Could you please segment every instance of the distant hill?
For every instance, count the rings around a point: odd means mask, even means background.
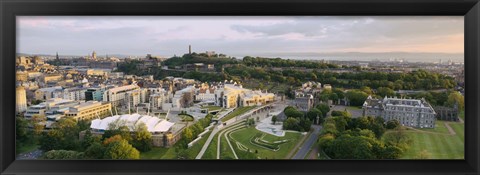
[[[285,59],[312,59],[319,60],[323,59],[328,60],[349,60],[368,61],[377,60],[386,61],[396,59],[402,59],[406,60],[410,62],[436,62],[440,60],[444,61],[448,61],[450,59],[455,62],[464,62],[464,53],[430,53],[420,52],[416,53],[410,52],[381,52],[377,53],[361,52],[333,52],[317,53],[311,52],[307,53],[303,53],[267,53],[257,55],[263,57],[272,57],[270,58],[279,57]]]

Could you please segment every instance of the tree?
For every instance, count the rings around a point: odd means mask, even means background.
[[[188,127],[184,129],[183,134],[183,139],[184,137],[187,143],[188,143],[192,141],[194,136],[193,133],[192,129],[189,128],[191,127]]]
[[[82,151],[87,149],[91,145],[96,142],[99,143],[101,143],[101,136],[92,135],[91,131],[89,130],[88,129],[85,133],[85,134],[82,141],[81,142]]]
[[[131,145],[129,144],[127,140],[123,139],[119,140],[121,141],[116,141],[109,143],[105,151],[104,158],[105,159],[139,159],[140,157],[140,152]]]
[[[400,124],[398,120],[394,119],[393,120],[389,120],[386,125],[386,129],[393,129],[398,127],[399,125],[400,127]]]
[[[117,142],[122,140],[123,139],[121,135],[115,135],[113,136],[108,138],[103,141],[103,145],[107,146],[108,145],[114,142]]]
[[[291,117],[287,118],[283,123],[283,129],[286,130],[291,130],[300,131],[299,122],[299,120],[295,118]]]
[[[362,106],[368,96],[368,94],[364,92],[356,90],[349,90],[345,95],[348,99],[350,101],[350,105],[353,106]]]
[[[16,133],[15,131],[16,137],[16,145],[17,149],[24,145],[24,144],[33,143],[34,141],[34,140],[31,136],[30,132],[28,129],[28,121],[22,117],[21,116],[17,116],[16,119],[16,127],[15,125]]]
[[[384,150],[383,149],[383,153],[381,158],[384,159],[396,159],[400,157],[402,155],[403,151],[401,148],[394,146],[386,146]]]
[[[182,107],[185,108],[190,107],[193,103],[193,94],[190,92],[185,92],[182,97],[180,102]]]
[[[125,120],[116,120],[118,121],[111,122],[108,127],[108,128],[104,133],[102,137],[105,139],[116,135],[120,135],[122,138],[128,140],[126,141],[130,141],[131,139],[131,135],[130,130],[126,125]]]
[[[329,108],[328,104],[323,103],[316,106],[316,108],[320,110],[323,115],[323,117],[326,117],[327,114],[330,110],[330,106]]]
[[[395,146],[405,151],[412,142],[412,140],[406,132],[405,133],[405,128],[401,127],[397,127],[394,131],[386,133],[383,137],[383,142],[387,145]]]
[[[79,129],[77,126],[77,122],[72,118],[62,118],[57,122],[52,125],[52,129],[47,132],[49,133],[43,133],[40,139],[40,149],[44,151],[48,151],[53,149],[56,150],[81,150],[81,145],[79,139]]]
[[[391,89],[387,87],[379,87],[377,90],[377,95],[382,96],[380,97],[388,96],[390,97],[395,95],[395,92]]]
[[[143,152],[151,150],[152,146],[152,134],[149,132],[147,127],[146,124],[142,123],[139,123],[141,124],[137,125],[133,139],[133,144],[136,149]]]
[[[290,107],[288,107],[284,109],[284,112],[287,117],[300,118],[304,116],[303,112],[298,111],[296,108]]]
[[[33,126],[33,130],[35,135],[38,136],[42,133],[45,127],[45,116],[40,115],[36,114],[34,114],[31,119],[31,121]]]
[[[271,122],[272,120],[273,125],[275,125],[277,120],[277,116],[276,115],[272,116]]]
[[[42,157],[46,159],[83,159],[84,157],[84,153],[80,152],[73,151],[67,150],[53,150],[46,152]]]
[[[321,122],[323,120],[323,116],[322,112],[318,109],[316,108],[312,108],[312,109],[308,111],[306,115],[308,119],[312,121],[316,121],[317,119],[318,117]]]
[[[455,92],[450,93],[448,97],[447,104],[448,106],[453,107],[455,104],[458,105],[458,110],[460,111],[464,110],[464,96],[460,93],[455,91]]]
[[[319,139],[318,144],[319,142],[319,150],[324,150],[324,151],[330,148],[332,144],[335,139],[334,135],[330,134],[326,134],[322,135]]]
[[[102,159],[104,157],[104,153],[106,149],[103,145],[97,142],[94,142],[86,149],[85,154],[85,158],[90,159]]]
[[[300,130],[298,131],[302,132],[306,132],[310,131],[312,123],[312,121],[304,117],[300,118],[300,119],[298,124],[300,128]]]
[[[363,86],[359,89],[362,91],[370,95],[374,94],[373,93],[373,92],[370,87],[366,86]]]

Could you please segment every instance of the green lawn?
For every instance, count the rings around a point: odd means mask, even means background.
[[[16,151],[17,154],[19,154],[33,151],[39,148],[39,145],[33,144],[26,144],[22,145],[23,146],[17,148]]]
[[[409,130],[408,135],[412,138],[413,142],[403,156],[402,159],[415,159],[419,154],[422,150],[427,150],[430,159],[464,159],[464,124],[461,123],[449,122],[449,124],[455,131],[457,135],[442,134],[445,132],[444,129],[437,129],[434,131],[440,134],[427,133],[423,133],[416,131]],[[441,124],[436,126],[442,126]]]
[[[435,128],[419,128],[419,130],[427,131],[432,132],[442,133],[445,134],[449,134],[449,132],[445,125],[445,122],[447,121],[442,121],[436,120],[435,124]]]
[[[220,159],[235,159],[235,157],[232,150],[231,149],[226,140],[224,136],[224,133],[221,137],[220,152]],[[231,140],[230,139],[231,144],[233,144]]]
[[[153,147],[152,150],[151,150],[147,152],[142,152],[140,156],[141,159],[162,159],[162,158],[169,149],[170,148],[157,147]]]
[[[460,118],[464,120],[465,120],[464,115],[465,117],[465,112],[463,111],[461,111],[459,115]]]
[[[220,120],[223,122],[224,122],[237,116],[247,112],[248,111],[255,108],[257,106],[249,106],[245,107],[239,107],[232,112],[227,115]]]
[[[278,151],[274,151],[260,147],[251,143],[250,139],[258,133],[264,133],[257,130],[253,127],[250,127],[245,129],[241,129],[231,134],[232,138],[238,141],[244,145],[253,152],[258,151],[257,156],[263,159],[284,159],[293,148],[301,137],[300,133],[287,132],[284,137],[278,137],[271,135],[267,134],[263,139],[269,142],[279,141],[287,139],[289,142],[280,145],[280,149]],[[239,152],[238,155],[240,159],[245,159]]]
[[[169,148],[157,147],[153,147],[151,151],[141,153],[140,157],[142,158],[140,159],[177,159],[177,155],[175,151],[175,146],[173,146]],[[187,149],[188,157],[190,159],[195,159],[195,158],[198,154],[205,143],[208,137],[211,133],[211,131],[208,132],[208,133],[204,135],[204,137],[191,147]]]
[[[219,133],[217,133],[212,140],[210,144],[207,148],[207,149],[201,159],[216,159],[217,149],[217,138]]]
[[[210,144],[207,148],[207,149],[201,159],[216,159],[217,151],[217,146],[218,136],[221,131],[217,133],[216,134],[212,140]],[[226,147],[222,147],[225,145],[228,146],[228,144],[224,138],[223,139],[223,134],[222,136],[223,142],[221,142],[221,149],[224,148],[226,149]],[[231,126],[230,127],[240,126],[238,125],[244,124],[241,122]],[[229,147],[228,150],[230,150],[230,153],[233,159],[233,153],[231,153],[231,149]]]
[[[347,106],[346,109],[355,110],[360,110],[363,108],[356,106]]]
[[[181,114],[177,115],[180,117],[182,121],[194,121],[194,118],[192,116]]]
[[[201,108],[206,109],[208,109],[210,111],[219,110],[223,108],[219,106],[205,106]]]
[[[210,131],[204,135],[200,140],[191,147],[186,150],[188,150],[188,154],[190,159],[195,159],[198,154],[207,140],[210,135],[212,131]]]

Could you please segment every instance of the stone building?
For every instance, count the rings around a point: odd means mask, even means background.
[[[436,116],[438,120],[453,121],[459,121],[458,115],[459,113],[457,105],[452,108],[450,107],[438,106],[434,108],[436,112],[437,115]]]
[[[370,96],[366,100],[363,105],[363,116],[381,116],[387,122],[391,120],[395,119],[399,121],[401,125],[406,126],[418,128],[435,128],[436,113],[432,106],[422,98],[421,100],[415,99],[390,98],[386,97],[382,99],[375,99]]]

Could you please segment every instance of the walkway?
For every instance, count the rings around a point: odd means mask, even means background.
[[[450,135],[456,135],[456,133],[450,126],[446,121],[445,123],[444,123],[446,127],[449,131]]]
[[[304,143],[300,149],[295,155],[292,159],[304,159],[307,154],[312,147],[318,139],[318,137],[320,133],[322,127],[319,125],[313,125],[314,130],[312,133]]]
[[[217,126],[215,126],[213,130],[212,131],[212,132],[207,139],[206,143],[203,146],[201,150],[198,155],[197,155],[195,159],[201,159],[203,155],[207,149],[214,137],[219,130]]]

